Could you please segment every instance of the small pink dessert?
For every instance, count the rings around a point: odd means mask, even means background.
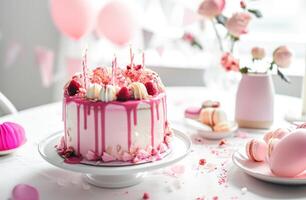
[[[264,161],[267,153],[267,145],[264,141],[255,139],[253,139],[249,141],[246,146],[246,153],[249,159],[253,161],[260,162]]]
[[[303,172],[306,168],[306,129],[300,128],[302,129],[297,129],[292,132],[288,135],[281,139],[278,143],[274,148],[269,159],[269,163],[271,171],[277,176],[288,177],[293,177],[298,175]]]
[[[38,190],[34,187],[30,185],[24,184],[18,184],[13,188],[12,195],[11,199],[14,200],[39,200],[39,194]]]
[[[220,106],[220,102],[217,101],[207,100],[202,103],[202,108],[209,108],[210,107],[215,108],[219,108]]]
[[[199,119],[200,111],[201,113],[201,108],[199,107],[190,107],[186,109],[184,113],[185,117],[188,118],[192,119],[197,120]]]
[[[1,124],[0,125],[0,152],[3,151],[7,151],[15,149],[22,145],[26,142],[25,132],[22,126],[18,124],[11,122],[5,122]]]
[[[286,128],[278,128],[278,129],[271,131],[267,132],[264,136],[264,140],[268,145],[269,141],[269,140],[277,138],[278,139],[280,139],[289,134],[291,132]]]
[[[118,161],[135,163],[144,160],[151,160],[153,156],[158,155],[158,156],[169,148],[169,144],[172,136],[172,131],[167,120],[167,109],[165,88],[160,79],[157,73],[144,67],[143,65],[136,65],[132,63],[124,69],[118,68],[115,62],[111,68],[101,67],[91,70],[85,69],[82,73],[78,73],[70,79],[64,88],[63,113],[64,128],[65,132],[57,147],[59,154],[66,158],[72,156],[79,157],[85,160],[107,162]]]

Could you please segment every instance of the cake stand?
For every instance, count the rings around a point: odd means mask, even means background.
[[[165,157],[160,160],[156,161],[133,165],[119,166],[99,166],[84,164],[70,164],[64,163],[64,159],[56,152],[55,146],[58,142],[63,133],[53,135],[47,138],[40,142],[38,146],[38,150],[42,157],[48,162],[53,165],[66,170],[77,172],[84,174],[84,179],[89,183],[96,186],[106,188],[121,188],[135,185],[141,182],[144,178],[147,172],[153,170],[160,169],[175,163],[181,160],[190,152],[191,148],[191,141],[188,136],[178,130],[174,130],[174,135],[173,140],[171,144],[171,150]]]

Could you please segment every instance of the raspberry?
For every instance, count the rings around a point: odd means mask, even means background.
[[[148,94],[153,96],[157,93],[157,89],[155,85],[154,86],[153,82],[147,82],[146,81],[145,86],[147,90]]]
[[[139,70],[143,68],[143,66],[141,65],[136,65],[135,67],[134,65],[134,70]]]
[[[125,101],[129,100],[131,96],[128,88],[126,87],[122,87],[117,94],[117,100],[120,101]]]
[[[206,160],[204,159],[200,159],[199,161],[199,165],[204,166],[206,164]]]
[[[145,200],[151,199],[150,198],[150,197],[149,193],[145,192],[144,193],[142,199]]]
[[[75,80],[71,80],[67,88],[67,91],[69,96],[73,96],[78,93],[81,86],[80,83]]]

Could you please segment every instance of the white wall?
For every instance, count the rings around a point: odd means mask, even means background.
[[[6,95],[14,104],[18,109],[22,109],[46,103],[52,101],[53,97],[53,87],[47,88],[43,88],[41,82],[39,69],[35,61],[34,48],[39,45],[49,48],[57,52],[57,48],[59,39],[59,34],[55,29],[50,18],[47,0],[0,0],[0,32],[2,36],[0,40],[0,91]],[[4,67],[6,49],[13,40],[19,43],[22,45],[22,52],[14,64],[8,68]]]

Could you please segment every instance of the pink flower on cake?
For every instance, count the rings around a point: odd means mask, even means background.
[[[289,67],[289,66],[291,62],[292,57],[292,53],[288,48],[287,46],[279,46],[273,53],[273,60],[276,65],[281,68],[285,68]]]
[[[239,12],[241,13],[236,13],[231,16],[227,21],[225,25],[227,29],[230,34],[236,37],[238,37],[243,34],[246,34],[248,31],[247,27],[251,19],[251,15],[249,13],[243,12]]]
[[[239,64],[239,60],[235,59],[232,55],[231,53],[227,52],[223,54],[221,58],[221,64],[226,71],[239,71],[240,67]]]
[[[260,47],[253,47],[251,51],[252,56],[253,60],[260,60],[264,58],[265,56],[265,49]]]
[[[205,16],[209,18],[212,18],[217,16],[221,14],[225,6],[225,0],[204,0],[200,5],[198,9],[198,13],[201,15]]]
[[[86,155],[86,159],[90,161],[95,161],[99,160],[99,159],[98,155],[94,152],[95,151],[89,150]]]
[[[111,155],[105,152],[104,152],[101,157],[104,162],[109,162],[117,160]]]

